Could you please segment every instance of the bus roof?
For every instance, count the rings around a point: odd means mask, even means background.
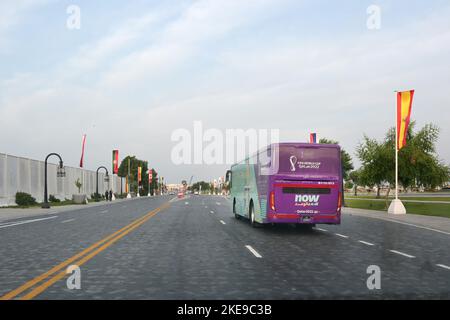
[[[250,156],[242,160],[237,162],[230,167],[240,164],[248,160],[256,155],[261,153],[262,152],[266,152],[269,148],[276,147],[302,147],[315,149],[322,148],[332,148],[341,150],[340,149],[340,145],[336,144],[322,144],[318,143],[312,144],[314,143],[296,142],[283,142],[279,143],[274,143],[270,144],[265,147],[260,149],[258,152],[254,153]]]

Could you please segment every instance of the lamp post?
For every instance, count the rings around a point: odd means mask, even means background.
[[[42,208],[46,209],[50,208],[50,206],[48,202],[48,197],[47,176],[47,163],[50,156],[56,156],[60,159],[59,165],[57,169],[57,177],[65,177],[65,171],[63,163],[63,161],[60,155],[56,153],[51,153],[45,158],[44,187],[44,201],[42,205]]]
[[[107,168],[103,166],[100,166],[96,171],[96,195],[99,196],[98,187],[98,177],[99,171],[100,169],[104,169],[106,171],[106,175],[104,179],[105,182],[109,182],[109,174]]]

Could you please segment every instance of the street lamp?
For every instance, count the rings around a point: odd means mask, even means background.
[[[63,163],[63,161],[60,155],[56,153],[51,153],[45,158],[45,162],[44,183],[44,201],[42,205],[42,208],[46,209],[50,208],[50,206],[48,202],[48,197],[47,176],[47,166],[48,158],[51,156],[56,156],[60,159],[59,165],[57,169],[57,177],[61,177],[59,178],[65,177],[65,169]]]
[[[104,169],[106,171],[106,175],[104,179],[104,181],[108,183],[109,181],[109,174],[107,168],[103,166],[100,166],[96,171],[96,194],[97,198],[99,196],[98,187],[98,177],[99,171],[100,169]]]

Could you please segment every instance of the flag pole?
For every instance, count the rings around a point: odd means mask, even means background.
[[[398,129],[399,131],[398,124],[398,115],[397,108],[395,108],[396,112],[396,126],[395,145],[395,199],[398,200]]]
[[[128,156],[128,167],[127,184],[127,192],[128,190],[127,198],[131,198],[130,189],[130,159]]]
[[[399,138],[398,133],[399,133],[398,122],[398,118],[399,114],[398,109],[398,104],[395,109],[396,113],[395,119],[396,119],[395,145],[395,198],[391,203],[388,209],[388,214],[398,215],[405,214],[406,214],[406,210],[403,204],[399,198],[398,197],[398,152],[399,147],[398,143]],[[398,98],[398,91],[394,91],[397,93],[397,100]]]

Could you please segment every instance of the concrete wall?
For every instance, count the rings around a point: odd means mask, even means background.
[[[44,161],[40,161],[8,155],[0,153],[0,206],[15,205],[15,194],[19,191],[29,193],[39,202],[43,202],[44,184]],[[82,169],[81,168],[65,167],[66,175],[63,179],[56,176],[57,165],[52,163],[48,163],[48,194],[56,197],[62,200],[66,199],[71,199],[73,194],[77,194],[78,190],[74,182],[79,178],[82,184],[81,193],[86,194],[90,197],[95,192],[96,186],[96,172]],[[99,174],[99,193],[103,193],[112,188],[113,192],[117,193],[121,193],[121,178],[115,175],[110,175],[110,183],[104,182],[105,173],[102,169]],[[49,161],[57,163],[59,159],[50,157]],[[123,181],[123,191],[125,188],[125,181]]]

